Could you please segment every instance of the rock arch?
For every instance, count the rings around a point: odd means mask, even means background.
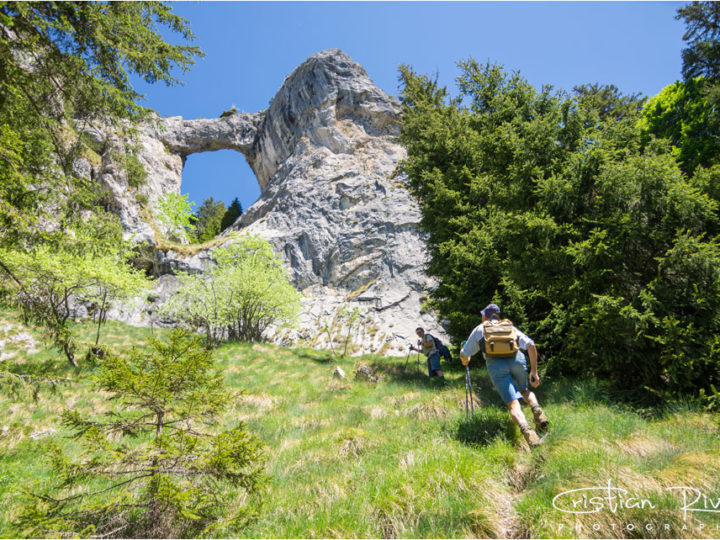
[[[362,308],[365,318],[365,329],[376,328],[371,339],[375,350],[406,350],[407,339],[414,339],[414,327],[421,325],[445,338],[434,315],[422,311],[421,297],[432,284],[425,274],[425,236],[419,231],[420,210],[405,186],[405,178],[397,173],[397,165],[407,155],[398,141],[400,105],[374,85],[363,68],[339,50],[326,50],[312,56],[289,75],[265,112],[238,113],[215,119],[184,120],[180,117],[156,118],[142,128],[140,159],[148,172],[147,196],[152,200],[168,190],[179,190],[183,159],[192,153],[231,148],[244,154],[255,174],[261,191],[260,199],[243,213],[238,225],[269,240],[285,259],[295,285],[305,293],[305,308],[301,328],[291,339],[309,338],[314,322],[346,304]],[[127,224],[128,231],[141,238],[148,225],[139,219]]]

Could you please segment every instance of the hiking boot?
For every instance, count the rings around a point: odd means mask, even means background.
[[[538,446],[542,443],[541,442],[536,432],[526,423],[521,425],[520,426],[520,430],[531,449]]]
[[[539,431],[546,431],[550,422],[542,409],[539,405],[531,408],[534,418],[536,430]]]

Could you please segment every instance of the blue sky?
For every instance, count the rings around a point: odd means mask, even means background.
[[[186,118],[215,117],[233,106],[242,111],[255,112],[266,108],[288,74],[309,56],[326,48],[339,48],[364,67],[373,81],[388,94],[398,95],[398,65],[411,64],[418,73],[438,74],[440,82],[455,91],[456,61],[468,58],[499,63],[509,70],[516,70],[537,87],[547,83],[568,90],[578,84],[597,82],[616,85],[624,92],[651,96],[680,77],[683,22],[674,19],[677,9],[686,2],[173,2],[174,11],[189,20],[198,44],[206,54],[189,72],[180,76],[185,86],[175,87],[138,83],[135,88],[148,96],[143,104],[166,116],[180,115]],[[199,205],[208,196],[227,203],[238,196],[245,209],[260,196],[257,181],[242,155],[231,150],[189,155],[183,174],[182,191]]]

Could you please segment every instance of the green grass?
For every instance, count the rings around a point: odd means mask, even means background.
[[[596,380],[545,380],[537,393],[552,423],[544,445],[530,454],[485,373],[477,364],[471,374],[477,389],[475,416],[465,418],[464,372],[448,365],[445,387],[427,378],[423,365],[418,374],[413,357],[405,369],[405,358],[334,358],[327,352],[303,348],[291,349],[262,344],[227,344],[216,351],[216,359],[226,375],[228,390],[237,396],[221,420],[225,426],[242,421],[267,444],[267,489],[249,503],[261,505],[259,517],[244,530],[220,529],[216,534],[228,537],[563,537],[718,537],[718,513],[690,513],[685,523],[677,501],[664,488],[676,485],[695,486],[716,501],[720,496],[720,429],[716,418],[685,403],[662,409],[637,409],[618,400],[608,386]],[[42,389],[36,402],[7,395],[0,398],[0,538],[22,535],[14,524],[22,504],[22,490],[46,482],[52,473],[44,454],[48,440],[58,443],[74,456],[80,451],[58,419],[65,406],[88,412],[108,410],[112,404],[90,384],[88,365],[76,373],[57,351],[39,345],[39,352],[28,355],[19,347],[0,369],[45,375],[66,381],[54,391]],[[568,514],[553,508],[552,499],[565,490],[607,485],[608,480],[655,505],[655,510],[627,509],[586,514]],[[145,343],[153,331],[111,322],[103,330],[103,343],[120,355]],[[378,383],[353,378],[359,361],[377,370]],[[94,340],[94,327],[79,323],[74,329],[84,349]],[[3,311],[0,321],[21,327],[16,315]],[[336,365],[348,374],[344,381],[332,377]],[[46,430],[57,430],[34,440],[30,435]],[[660,526],[653,530],[641,529],[650,521]],[[42,332],[29,331],[41,342]]]

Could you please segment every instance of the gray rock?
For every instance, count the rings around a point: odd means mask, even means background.
[[[376,371],[368,366],[364,364],[360,364],[356,366],[355,377],[356,380],[361,380],[374,383],[379,381],[379,376],[376,375]]]
[[[165,147],[169,152],[179,155],[184,159],[187,155],[200,152],[230,149],[238,151],[246,155],[252,153],[259,126],[265,118],[265,113],[236,113],[216,119],[207,119],[185,120],[181,117],[170,117],[156,120],[156,124],[149,129],[147,133],[163,143]]]
[[[47,428],[49,429],[35,431],[29,435],[29,438],[33,440],[41,439],[55,434],[57,433],[57,430],[53,428]]]
[[[202,273],[213,260],[209,251],[203,251],[195,255],[183,257],[171,250],[167,251],[157,250],[155,253],[156,257],[155,264],[155,273],[158,275],[175,274],[179,272],[196,273]]]
[[[225,234],[234,231],[259,235],[269,240],[285,261],[294,285],[304,293],[303,312],[297,331],[273,330],[267,336],[280,343],[307,342],[316,346],[337,347],[339,340],[319,338],[321,322],[341,318],[335,337],[350,335],[356,353],[404,354],[418,324],[447,341],[435,315],[422,309],[423,296],[434,284],[423,272],[427,259],[424,235],[419,230],[421,213],[397,167],[407,153],[398,140],[400,105],[374,85],[363,68],[339,50],[326,50],[312,56],[288,76],[265,113],[234,113],[223,118],[190,120],[155,117],[140,129],[134,140],[98,132],[94,135],[116,153],[132,143],[149,177],[139,192],[149,208],[167,192],[179,193],[184,157],[195,152],[230,149],[243,153],[256,175],[262,195]],[[121,168],[107,151],[97,175],[129,235],[136,240],[154,244],[154,232]],[[157,252],[155,270],[162,275],[183,271],[201,272],[211,260],[211,252],[184,258],[173,252]],[[361,314],[357,321],[341,315],[355,309]],[[145,315],[153,319],[152,306]],[[112,314],[122,317],[121,309]],[[128,319],[137,320],[137,313]]]

